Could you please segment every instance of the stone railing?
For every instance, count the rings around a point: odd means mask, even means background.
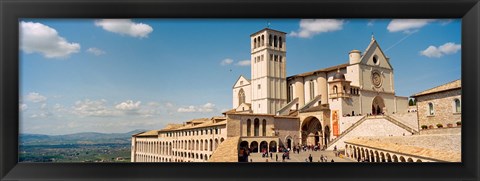
[[[296,104],[298,103],[299,98],[297,97],[287,104],[282,108],[278,111],[277,111],[276,115],[288,115],[290,112],[291,107]]]

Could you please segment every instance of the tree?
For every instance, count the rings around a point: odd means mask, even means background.
[[[409,102],[409,106],[413,106],[414,104],[414,103],[413,99],[410,99]]]

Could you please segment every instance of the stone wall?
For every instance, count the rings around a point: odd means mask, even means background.
[[[420,127],[424,125],[437,127],[436,124],[442,124],[444,128],[450,123],[456,125],[456,121],[461,121],[461,113],[456,113],[454,106],[454,100],[457,99],[461,100],[461,89],[455,89],[457,90],[452,90],[430,94],[417,97],[417,106],[419,123]],[[434,115],[429,115],[429,103],[433,103],[434,109]]]
[[[420,134],[424,135],[433,134],[461,134],[461,126],[457,126],[459,127],[447,128],[436,128],[432,129],[420,130]]]
[[[372,136],[403,136],[403,135],[407,136],[412,134],[410,132],[396,125],[385,119],[381,118],[369,118],[361,124],[348,133],[335,143],[328,148],[328,150],[332,150],[336,144],[337,149],[344,149],[345,145],[344,141],[357,137]]]

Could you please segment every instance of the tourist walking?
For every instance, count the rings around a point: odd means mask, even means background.
[[[313,160],[313,156],[312,158],[311,153],[308,158],[311,163]]]
[[[278,152],[276,155],[276,160],[278,163]]]

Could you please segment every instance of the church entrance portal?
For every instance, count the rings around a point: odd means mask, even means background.
[[[383,98],[381,96],[377,96],[373,99],[372,104],[372,110],[371,114],[374,115],[380,115],[386,112],[385,105]]]
[[[321,145],[321,139],[322,141],[321,135],[323,135],[322,132],[322,126],[318,118],[311,116],[313,117],[309,117],[304,120],[301,128],[302,136],[302,144],[305,145]]]

